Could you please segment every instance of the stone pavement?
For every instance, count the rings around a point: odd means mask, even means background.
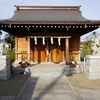
[[[64,64],[50,64],[52,65],[44,64],[38,64],[33,66],[29,69],[31,73],[31,75],[27,82],[24,86],[22,90],[20,92],[17,97],[10,97],[7,99],[7,97],[3,98],[0,98],[0,100],[96,100],[100,100],[100,90],[78,90],[76,91],[71,84],[68,79],[63,72],[63,71],[66,72],[64,71],[69,71]],[[45,69],[50,69],[48,70]],[[56,71],[53,71],[54,70]]]
[[[15,96],[0,96],[0,100],[14,100],[15,98]]]
[[[29,71],[31,74],[31,75],[28,81],[22,90],[16,98],[15,100],[62,100],[60,99],[65,100],[81,100],[80,96],[79,96],[70,83],[65,75],[66,74],[64,73],[69,74],[69,72],[78,72],[83,70],[77,69],[69,69],[68,65],[67,67],[64,63],[61,64],[36,64],[31,67],[27,67],[29,68],[25,69],[26,71],[29,70]]]
[[[21,92],[17,97],[15,100],[81,100],[80,96],[77,93],[72,87],[68,80],[67,80],[66,76],[62,75],[58,76],[46,75],[48,76],[44,75],[32,75],[29,80],[28,82]]]
[[[83,72],[83,66],[82,68],[83,64],[82,66],[81,63],[79,68],[74,67],[76,68],[70,68],[69,65],[67,65],[63,62],[59,64],[49,63],[41,63],[43,64],[34,63],[31,65],[25,68],[21,68],[20,65],[16,64],[14,66],[16,67],[13,68],[13,72],[16,73],[24,72],[26,74],[37,74],[37,72],[40,76],[40,74],[43,75],[43,74],[48,75],[59,75],[63,74],[66,75],[64,74],[76,73]]]
[[[83,100],[100,100],[100,90],[77,90],[76,92],[79,94],[82,99]]]

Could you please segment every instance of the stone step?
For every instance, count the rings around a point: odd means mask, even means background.
[[[67,74],[76,73],[83,72],[83,68],[82,67],[78,68],[77,67],[73,68],[67,67],[69,66],[65,67],[51,67],[53,68],[49,67],[51,68],[47,67],[42,67],[44,68],[38,67],[34,67],[36,68],[29,66],[26,68],[17,67],[13,68],[13,72],[15,73],[19,73],[30,74],[38,74],[51,75],[56,75]],[[41,66],[41,65],[40,64],[40,66]]]

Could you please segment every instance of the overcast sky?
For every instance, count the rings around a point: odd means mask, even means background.
[[[27,6],[80,6],[81,4],[81,9],[83,17],[88,18],[86,19],[96,20],[100,20],[100,0],[58,0],[60,1],[56,0],[0,0],[0,19],[4,19],[11,18],[13,16],[15,8],[14,5]],[[2,34],[1,38],[4,38],[5,33],[3,31],[3,36]],[[99,33],[100,33],[100,29],[99,29],[97,30],[95,31]]]

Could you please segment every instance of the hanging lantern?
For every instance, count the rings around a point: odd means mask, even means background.
[[[59,37],[58,40],[58,45],[61,45],[61,42]]]
[[[34,41],[35,41],[35,45],[37,45],[37,38],[35,36]]]
[[[42,41],[43,45],[45,45],[45,38],[43,36]]]
[[[51,44],[53,44],[53,37],[51,37]]]

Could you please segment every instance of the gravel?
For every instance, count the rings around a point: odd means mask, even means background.
[[[5,80],[0,80],[0,96],[17,96],[20,91],[21,90],[28,79],[30,75],[20,74],[12,74],[11,78],[9,80],[3,81]]]
[[[96,89],[100,89],[100,79],[90,80],[89,79],[85,77],[85,73],[83,71],[82,73],[74,74],[67,75],[67,77],[70,82],[76,90],[79,90],[81,89],[84,90],[82,89],[87,90]]]

